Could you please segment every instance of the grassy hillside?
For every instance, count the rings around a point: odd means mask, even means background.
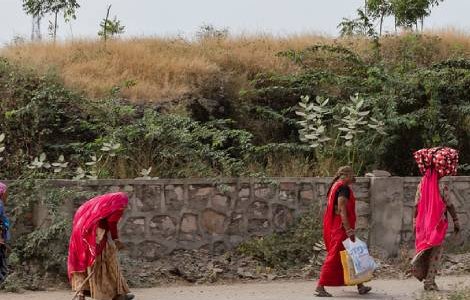
[[[376,168],[386,169],[397,175],[417,175],[411,152],[422,147],[448,145],[461,150],[462,174],[470,171],[470,37],[463,33],[450,31],[418,35],[413,33],[386,37],[376,41],[363,38],[335,39],[307,35],[282,38],[268,36],[205,38],[193,41],[178,39],[140,39],[111,41],[106,45],[98,41],[76,41],[64,43],[17,44],[0,49],[0,134],[6,134],[6,141],[0,141],[0,159],[0,177],[14,178],[28,174],[37,177],[72,177],[80,167],[88,178],[132,178],[140,176],[141,170],[152,168],[149,176],[170,177],[232,176],[304,176],[331,175],[339,165],[352,164],[360,173]],[[57,173],[44,169],[43,162],[31,170],[27,165],[40,156],[45,153],[50,164],[64,155],[69,167]],[[316,121],[308,127],[319,132],[307,136],[314,139],[317,134],[327,137],[320,144],[308,142],[300,134],[302,115]],[[312,113],[299,112],[301,96],[311,96],[305,107],[314,107],[318,101],[329,100],[319,121]]]
[[[310,35],[300,35],[283,38],[266,35],[264,36],[242,36],[222,39],[208,38],[192,41],[175,38],[157,38],[120,40],[110,41],[105,47],[101,41],[85,40],[54,44],[50,43],[18,44],[1,49],[0,54],[15,62],[35,67],[41,72],[55,71],[62,78],[67,87],[82,90],[90,97],[97,98],[107,96],[114,87],[123,87],[122,96],[135,102],[158,102],[182,98],[189,95],[196,96],[210,96],[221,87],[236,94],[240,89],[248,87],[250,82],[258,73],[273,72],[288,74],[298,70],[298,66],[287,60],[276,56],[279,52],[289,50],[300,50],[315,44],[335,44],[345,46],[357,52],[366,60],[375,55],[367,40],[357,39],[339,39]],[[413,56],[417,65],[426,65],[454,57],[470,57],[470,36],[456,31],[427,32],[428,39],[420,44],[411,44],[409,35],[383,37],[381,41],[381,54],[387,64],[399,64],[405,55]]]

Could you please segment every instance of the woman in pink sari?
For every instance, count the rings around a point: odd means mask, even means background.
[[[74,217],[72,232],[69,245],[68,268],[68,274],[73,290],[77,292],[80,300],[84,300],[86,295],[98,300],[129,300],[135,297],[129,293],[128,286],[120,271],[117,255],[117,250],[123,249],[123,245],[119,240],[117,225],[123,214],[128,204],[128,196],[124,193],[111,193],[96,197],[84,203],[77,211]]]
[[[424,290],[439,290],[435,281],[435,277],[440,265],[441,258],[443,253],[443,244],[447,232],[448,224],[447,213],[450,213],[453,220],[455,233],[460,232],[460,227],[457,214],[454,206],[449,199],[448,187],[444,186],[442,195],[439,186],[439,180],[443,177],[449,175],[456,175],[458,160],[458,152],[450,148],[434,148],[418,150],[414,155],[420,169],[424,175],[418,187],[415,200],[415,212],[413,221],[416,238],[415,240],[416,254],[412,261],[412,266],[413,274],[418,280],[424,281]]]

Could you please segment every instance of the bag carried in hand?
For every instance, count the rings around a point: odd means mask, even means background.
[[[377,265],[373,259],[369,254],[366,244],[362,241],[356,238],[356,242],[353,243],[350,239],[343,241],[343,244],[346,250],[340,252],[343,269],[344,281],[346,285],[355,285],[369,281],[373,278],[373,273],[377,266]]]

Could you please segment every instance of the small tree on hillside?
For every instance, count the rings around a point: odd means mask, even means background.
[[[392,13],[392,4],[390,0],[367,0],[367,12],[370,17],[376,20],[378,19],[379,21],[379,36],[381,36],[383,31],[383,25],[385,17],[390,16]]]
[[[418,30],[418,21],[422,22],[421,23],[421,30],[423,30],[424,24],[424,18],[430,15],[433,7],[438,5],[444,0],[391,0],[391,6],[392,12],[395,17],[395,21],[396,25],[405,27],[410,29],[415,28]]]
[[[377,35],[373,25],[370,21],[370,19],[362,9],[357,9],[358,17],[354,19],[343,18],[337,27],[340,29],[340,36],[361,36],[376,37]]]
[[[209,39],[224,39],[228,37],[229,35],[229,29],[226,27],[222,28],[218,28],[211,24],[204,24],[199,27],[199,29],[196,33],[196,37],[200,40]]]
[[[23,8],[25,12],[29,15],[33,16],[33,32],[32,37],[39,36],[36,31],[40,28],[40,22],[41,18],[48,14],[52,14],[54,18],[54,21],[49,23],[49,28],[50,34],[55,41],[57,36],[58,22],[58,18],[59,14],[63,14],[64,22],[68,22],[71,20],[76,18],[75,12],[80,6],[77,0],[23,0]]]
[[[102,37],[105,42],[107,41],[108,37],[113,37],[124,33],[125,31],[125,26],[121,24],[121,21],[117,19],[117,15],[111,20],[109,17],[111,6],[112,5],[109,5],[107,11],[106,17],[104,18],[100,24],[100,30],[98,33],[99,36]]]

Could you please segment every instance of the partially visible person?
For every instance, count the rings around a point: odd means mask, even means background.
[[[328,200],[323,222],[323,236],[327,252],[327,256],[321,270],[320,277],[316,290],[316,297],[332,297],[332,295],[325,290],[325,286],[343,286],[345,285],[340,252],[345,250],[342,242],[349,238],[354,242],[355,240],[355,225],[356,221],[355,202],[355,196],[350,186],[355,182],[355,177],[353,169],[347,165],[339,169],[331,185],[327,194]],[[366,294],[371,291],[371,287],[360,284],[357,286],[359,294]]]
[[[5,207],[8,195],[7,188],[6,184],[0,182],[0,284],[6,279],[8,273],[6,252],[8,247],[9,235],[10,224],[9,220],[6,215],[5,211]]]
[[[414,276],[419,280],[424,282],[424,289],[428,291],[437,291],[438,287],[435,281],[436,276],[440,266],[444,248],[443,246],[448,227],[448,213],[451,217],[454,225],[454,232],[457,234],[460,230],[460,226],[456,210],[450,199],[448,186],[445,184],[441,192],[439,182],[442,177],[449,175],[456,175],[458,160],[458,154],[456,150],[449,148],[433,148],[419,150],[414,155],[420,169],[424,174],[417,189],[415,200],[415,211],[413,220],[414,230],[416,237],[415,242],[416,254],[412,261],[412,271]]]
[[[78,293],[79,300],[84,300],[86,296],[99,300],[129,300],[135,297],[129,293],[129,288],[121,272],[117,255],[117,251],[122,249],[124,245],[119,239],[117,225],[128,205],[128,196],[124,193],[111,193],[96,197],[84,203],[75,213],[69,247],[68,266],[68,274],[73,290]]]

